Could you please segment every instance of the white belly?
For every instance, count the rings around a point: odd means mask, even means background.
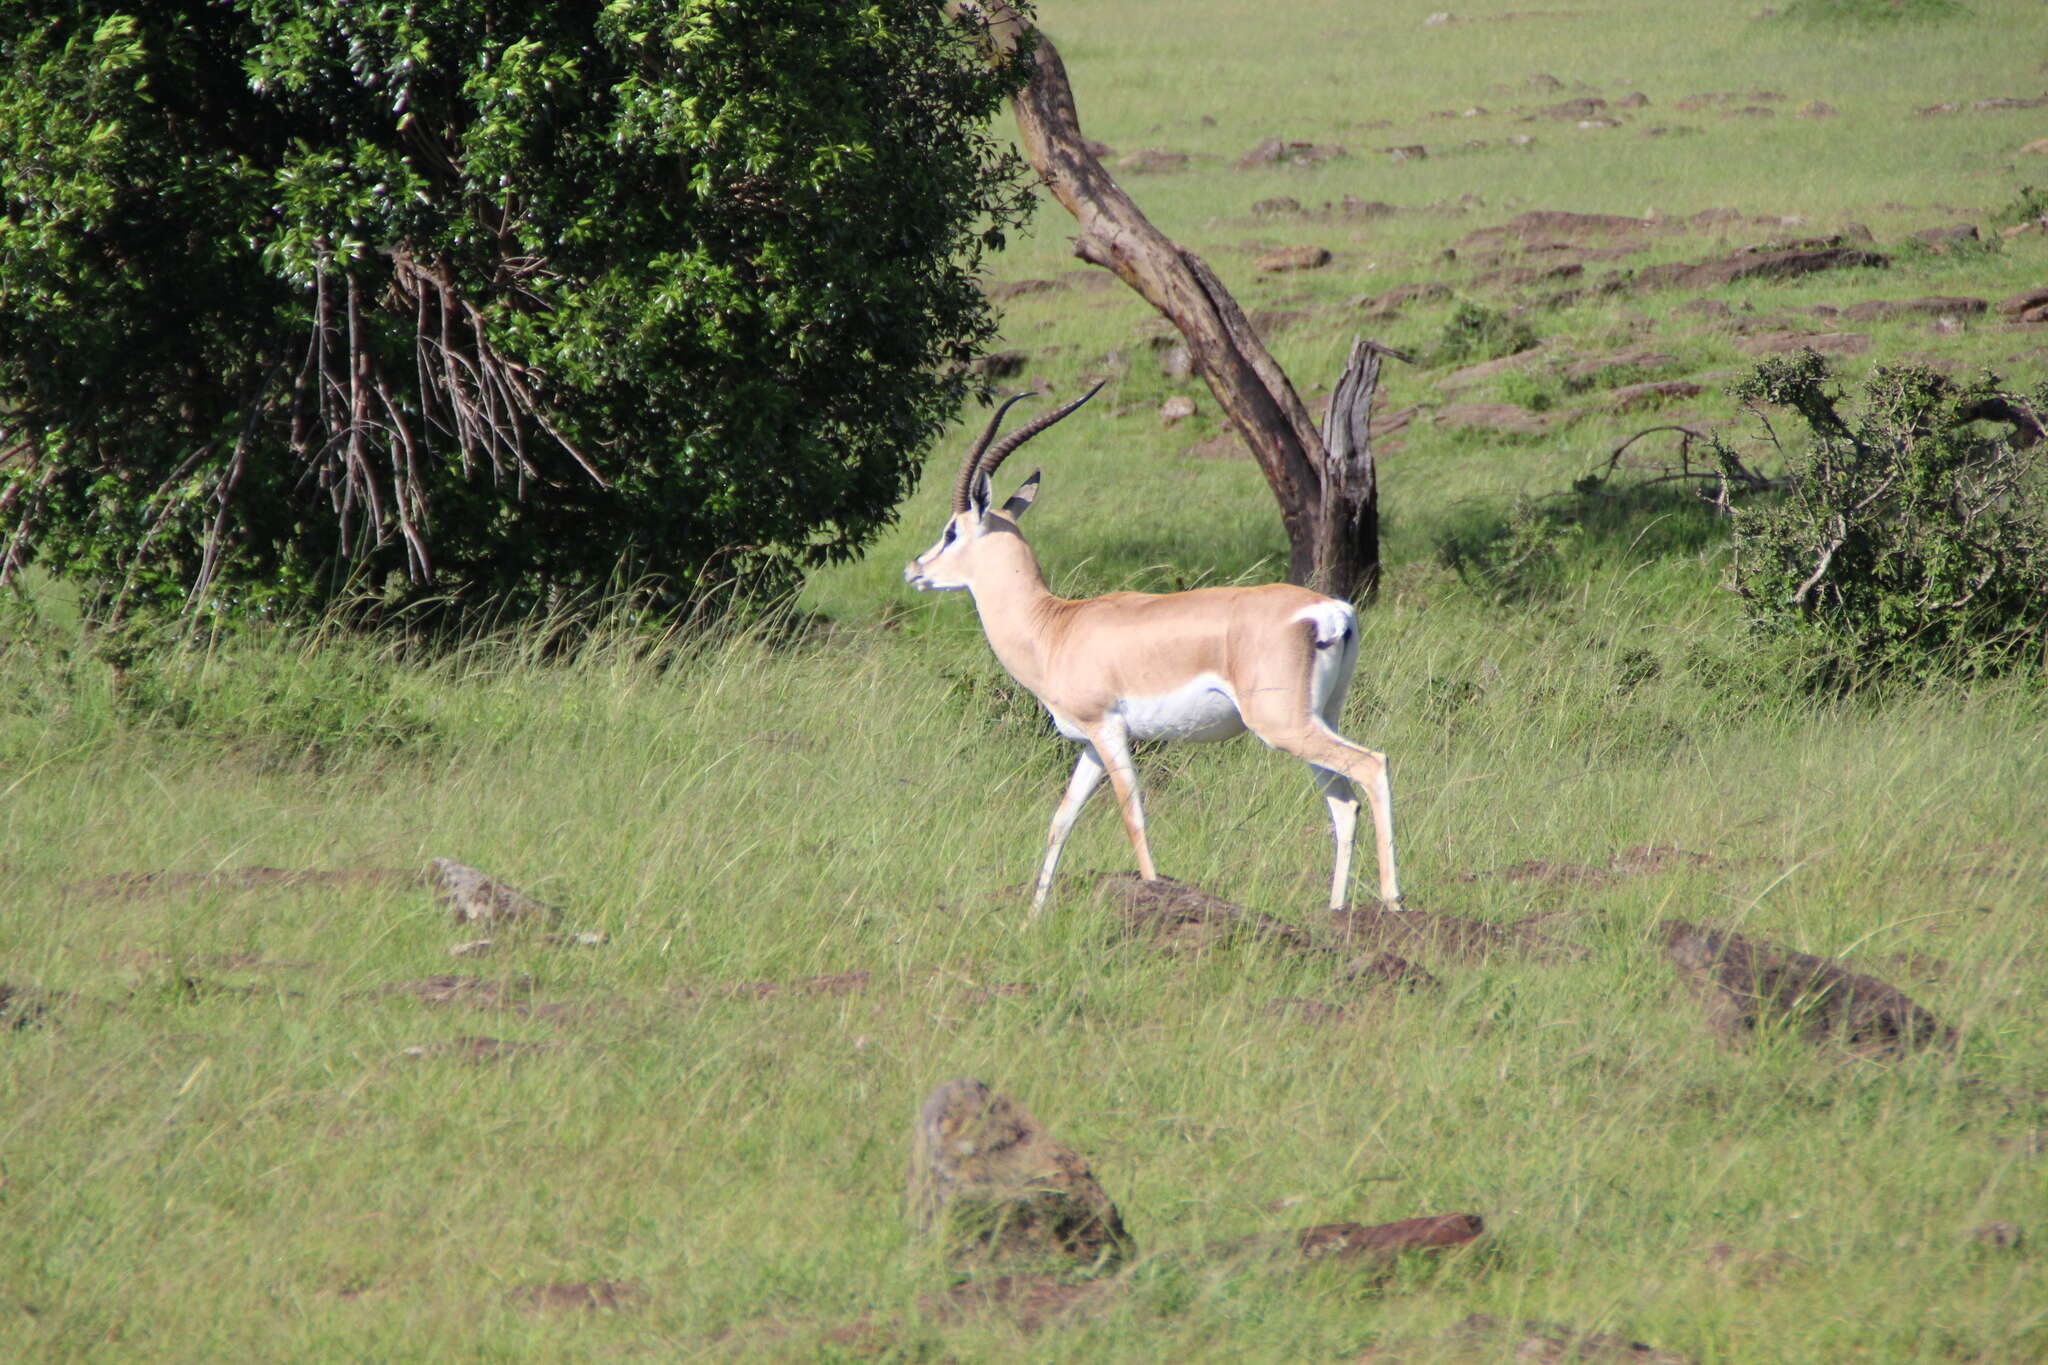
[[[1234,696],[1223,679],[1213,674],[1203,674],[1173,691],[1158,696],[1125,698],[1117,705],[1133,740],[1209,741],[1225,739],[1243,732],[1244,727]]]

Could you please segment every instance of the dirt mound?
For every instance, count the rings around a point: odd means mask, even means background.
[[[1594,865],[1536,859],[1525,860],[1494,869],[1469,871],[1457,874],[1455,880],[1466,883],[1497,878],[1511,883],[1540,881],[1600,887],[1627,877],[1657,874],[1679,867],[1704,867],[1717,865],[1716,858],[1673,845],[1635,845],[1612,856],[1606,864]]]
[[[1438,424],[1456,428],[1476,429],[1516,435],[1540,435],[1549,431],[1558,422],[1558,415],[1535,412],[1510,403],[1459,403],[1446,405],[1438,410],[1434,419]]]
[[[1459,248],[1499,249],[1506,246],[1557,238],[1578,240],[1644,233],[1660,225],[1654,220],[1604,214],[1590,214],[1559,210],[1529,210],[1496,227],[1477,230],[1459,241]]]
[[[1791,1026],[1809,1040],[1832,1038],[1858,1050],[1896,1053],[1917,1047],[1954,1045],[1956,1032],[1891,985],[1875,978],[1846,970],[1830,960],[1678,920],[1668,920],[1659,925],[1659,935],[1686,984],[1706,1010],[1710,1027],[1725,1038],[1737,1038],[1774,1025]]]
[[[1871,350],[1872,340],[1868,333],[1846,332],[1831,332],[1767,331],[1740,338],[1736,343],[1738,348],[1750,354],[1773,354],[1809,350],[1825,354],[1860,355]]]
[[[1544,960],[1579,959],[1587,955],[1583,948],[1523,926],[1507,926],[1453,914],[1413,909],[1392,912],[1380,906],[1361,904],[1332,912],[1333,925],[1347,948],[1446,958],[1463,962],[1477,962],[1495,954]]]
[[[1120,917],[1122,936],[1128,940],[1143,940],[1172,951],[1196,951],[1239,939],[1254,939],[1294,951],[1329,951],[1328,946],[1300,927],[1251,911],[1193,885],[1165,877],[1148,883],[1131,873],[1100,876],[1096,880],[1096,898],[1110,903]]]
[[[1741,251],[1720,258],[1690,263],[1679,262],[1647,267],[1634,273],[1629,282],[1636,289],[1708,289],[1746,280],[1787,279],[1827,270],[1851,268],[1887,268],[1890,258],[1871,250],[1844,246]]]
[[[640,1308],[649,1300],[649,1293],[643,1285],[628,1281],[595,1280],[522,1285],[514,1288],[507,1299],[514,1306],[534,1311],[563,1311]]]

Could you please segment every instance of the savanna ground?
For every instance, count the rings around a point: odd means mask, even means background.
[[[2048,762],[2039,692],[2011,684],[1807,701],[1750,676],[1723,524],[1682,496],[1570,494],[1624,436],[1654,422],[1735,417],[1720,386],[1784,333],[1830,334],[1846,370],[1912,356],[2038,383],[2048,332],[1991,313],[1843,319],[1851,304],[1939,295],[1996,300],[2048,282],[2048,236],[1996,234],[2031,177],[2048,184],[2048,107],[1972,107],[2042,92],[2041,6],[2000,0],[1860,26],[1632,1],[1515,16],[1381,7],[1120,1],[1044,7],[1093,138],[1189,158],[1124,180],[1159,225],[1216,265],[1305,393],[1324,390],[1356,331],[1435,357],[1460,299],[1518,315],[1546,344],[1528,365],[1475,380],[1389,364],[1381,410],[1430,405],[1382,444],[1389,565],[1344,728],[1392,755],[1404,878],[1419,907],[1542,927],[1589,950],[1577,961],[1428,961],[1440,991],[1339,990],[1327,963],[1242,944],[1177,958],[1116,937],[1112,913],[1072,874],[1044,920],[1026,928],[1022,895],[1069,757],[993,664],[964,598],[915,599],[899,567],[937,528],[954,448],[870,557],[812,582],[794,628],[698,642],[609,627],[565,655],[525,628],[431,660],[340,638],[259,639],[122,662],[79,648],[56,588],[10,622],[0,674],[0,979],[21,990],[0,1057],[0,1350],[13,1359],[1345,1359],[1392,1344],[1410,1361],[1451,1357],[1446,1328],[1474,1311],[1621,1334],[1700,1361],[2037,1360],[2048,1354],[2048,944],[2041,929]],[[1250,461],[1229,455],[1206,390],[1165,373],[1147,308],[1119,285],[1069,276],[1068,219],[1053,205],[1001,261],[1001,279],[1053,282],[1004,301],[1008,346],[1057,394],[1108,373],[1106,397],[1032,446],[1048,480],[1029,527],[1056,588],[1072,593],[1270,578],[1285,555],[1272,502]],[[931,1312],[947,1274],[906,1231],[899,1206],[910,1116],[932,1084],[963,1073],[1018,1096],[1092,1161],[1142,1248],[1126,1292],[1097,1314],[1025,1335],[1011,1318]],[[1665,917],[1711,921],[1886,975],[1962,1031],[1959,1047],[1886,1060],[1772,1035],[1738,1047],[1709,1036],[1648,934]],[[1328,829],[1299,765],[1243,741],[1146,757],[1154,846],[1168,874],[1320,931]],[[1472,1210],[1489,1223],[1477,1247],[1381,1276],[1204,1259],[1208,1242],[1311,1223]],[[412,874],[446,853],[555,900],[599,947],[512,940],[476,959]],[[1601,290],[1603,273],[1848,231],[1891,264],[1708,289]],[[1563,247],[1467,236],[1540,208],[1656,219]],[[1068,846],[1069,874],[1129,864],[1106,800]],[[1511,403],[1546,420],[1519,436],[1442,420],[1451,401]],[[1343,158],[1233,170],[1263,137],[1345,146]],[[1608,411],[1615,385],[1657,379],[1703,386],[1640,411]],[[1256,258],[1290,244],[1331,250],[1321,269],[1260,275]],[[1426,281],[1453,292],[1383,309],[1355,301]],[[1912,232],[1973,222],[1980,244],[1925,246]],[[1670,356],[1569,375],[1564,362],[1633,352]],[[1184,392],[1201,411],[1167,429],[1158,403]],[[337,873],[296,882],[234,873],[252,866]],[[473,984],[387,992],[441,974]]]

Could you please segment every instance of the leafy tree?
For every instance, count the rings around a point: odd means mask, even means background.
[[[2048,466],[2039,455],[2048,387],[2029,400],[2001,391],[1994,375],[1963,384],[1923,366],[1876,367],[1851,408],[1820,357],[1810,352],[1764,363],[1730,391],[1759,411],[1766,405],[1788,409],[1805,429],[1805,440],[1786,452],[1790,487],[1781,500],[1734,508],[1734,581],[1759,632],[1804,654],[1803,681],[1826,688],[1886,676],[1982,675],[2040,663],[2048,635]]]
[[[0,567],[9,576],[33,561],[81,581],[102,618],[145,604],[284,616],[351,602],[521,608],[628,573],[678,603],[721,581],[785,583],[804,567],[851,554],[883,525],[916,476],[918,455],[957,408],[993,325],[972,276],[1029,207],[1019,163],[986,129],[1026,57],[992,68],[930,0],[125,0],[12,0],[0,16]]]

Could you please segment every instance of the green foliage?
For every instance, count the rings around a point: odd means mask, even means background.
[[[1481,361],[1518,353],[1536,345],[1539,339],[1533,329],[1523,320],[1470,301],[1460,301],[1446,321],[1431,353],[1432,364],[1442,365]]]
[[[32,0],[0,12],[0,446],[14,455],[0,474],[0,573],[36,562],[85,584],[91,614],[118,617],[130,603],[290,615],[342,600],[525,609],[629,575],[681,603],[721,580],[772,585],[864,546],[915,480],[917,456],[957,409],[993,325],[972,276],[1029,205],[1016,158],[985,127],[1019,70],[990,70],[961,27],[919,0],[848,6],[824,0],[617,0],[606,5],[250,0],[123,9],[103,0]]]
[[[1585,527],[1568,506],[1552,500],[1516,498],[1503,520],[1446,535],[1438,546],[1439,559],[1484,598],[1498,605],[1522,603],[1550,594],[1558,584],[1567,562],[1567,550],[1582,539]]]
[[[2013,199],[1992,216],[1992,223],[1999,226],[2014,226],[2048,217],[2048,191],[2032,185],[2022,186]]]
[[[1745,403],[1789,408],[1806,430],[1807,445],[1789,454],[1790,490],[1780,503],[1736,508],[1734,583],[1761,638],[1790,644],[1805,654],[1806,680],[1821,687],[1884,676],[1986,675],[2039,663],[2048,613],[2048,472],[2037,452],[1979,424],[1999,404],[2048,410],[2048,389],[2028,403],[2000,393],[1995,375],[1963,385],[1923,366],[1876,367],[1864,384],[1859,405],[1844,415],[1843,398],[1821,358],[1809,351],[1795,358],[1766,361],[1731,390]]]

